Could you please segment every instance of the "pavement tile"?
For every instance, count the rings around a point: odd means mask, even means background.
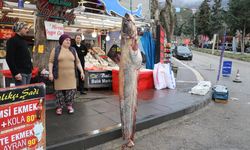
[[[119,107],[119,101],[118,97],[113,98],[103,99],[103,101],[104,101],[111,104]]]
[[[99,104],[95,104],[89,105],[89,109],[90,108],[98,112],[99,113],[111,112],[115,111],[119,111],[119,107],[109,103],[103,101],[103,102]]]
[[[74,115],[69,115],[66,117],[56,120],[56,123],[54,123],[48,122],[49,125],[47,125],[47,140],[50,142],[48,143],[52,143],[55,141],[61,141],[70,137],[72,137],[83,134],[85,133],[85,134],[91,131],[104,128],[115,125],[118,123],[110,119],[101,114],[96,114],[98,115],[87,116],[77,117],[72,116]],[[53,133],[54,134],[49,134],[49,133]],[[58,116],[58,118],[60,117],[62,116]]]
[[[74,103],[75,113],[72,115],[67,114],[66,109],[63,115],[57,116],[54,109],[46,111],[47,119],[46,123],[47,131],[47,144],[50,145],[57,144],[54,142],[62,141],[66,139],[73,138],[76,136],[82,135],[86,136],[90,133],[95,130],[102,129],[106,129],[110,130],[109,128],[116,125],[120,123],[120,113],[118,95],[111,95],[105,92],[106,91],[98,93],[98,98],[94,98],[94,93],[88,94],[89,98],[86,102],[80,99]],[[172,113],[177,112],[192,106],[198,102],[205,97],[190,94],[185,91],[179,89],[175,90],[166,89],[160,90],[156,90],[152,89],[138,93],[138,107],[136,117],[137,122],[139,123],[152,118],[156,118],[158,116],[164,116]],[[105,95],[101,98],[101,93],[105,93]],[[184,115],[184,111],[180,112]],[[110,95],[109,98],[105,96]]]
[[[158,114],[160,114],[163,112],[149,105],[139,105],[137,110],[137,114],[141,117],[143,118],[148,117],[152,117]]]
[[[108,118],[112,120],[117,123],[121,123],[120,115],[120,111],[112,111],[114,112],[109,112],[103,113],[101,114]]]

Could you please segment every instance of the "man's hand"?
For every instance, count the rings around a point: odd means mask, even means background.
[[[15,78],[16,80],[20,80],[21,82],[22,78],[22,75],[20,73],[16,75]]]
[[[49,80],[52,81],[54,80],[53,74],[51,72],[49,75]]]
[[[84,73],[81,73],[81,79],[84,80],[85,78],[85,77]]]

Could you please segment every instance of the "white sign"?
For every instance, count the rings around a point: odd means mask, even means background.
[[[63,24],[59,23],[45,21],[44,23],[45,25],[46,34],[47,40],[59,40],[59,38],[63,33],[64,35],[64,29]]]

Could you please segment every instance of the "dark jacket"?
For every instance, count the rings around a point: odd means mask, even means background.
[[[84,70],[85,61],[84,58],[87,54],[88,53],[87,49],[85,45],[81,44],[79,48],[75,43],[74,45],[72,45],[76,50],[77,53],[81,63],[83,70]]]
[[[24,38],[17,34],[16,35],[8,40],[6,46],[7,44],[7,49],[6,60],[11,72],[13,76],[17,75],[18,73],[22,73],[29,74],[32,72],[32,68],[31,55],[28,49],[28,45]]]

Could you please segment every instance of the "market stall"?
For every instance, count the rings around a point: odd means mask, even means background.
[[[85,57],[85,87],[88,88],[94,88],[111,87],[112,83],[112,69],[117,68],[118,68],[118,65],[113,62],[110,58],[105,55],[105,52],[98,47],[94,47],[90,49],[89,48],[89,52]]]
[[[4,6],[3,9],[7,11],[13,8],[11,13],[8,13],[7,17],[18,18],[31,24],[33,29],[37,27],[34,23],[35,18],[43,16],[46,21],[44,20],[45,26],[38,30],[45,29],[45,34],[46,42],[41,42],[43,38],[34,38],[34,32],[31,32],[32,36],[32,40],[40,40],[40,44],[34,46],[30,44],[30,48],[33,53],[37,53],[36,55],[40,57],[46,56],[46,54],[50,52],[54,40],[55,44],[57,40],[61,34],[65,33],[69,34],[73,38],[77,34],[82,34],[84,38],[86,43],[91,43],[92,48],[90,48],[89,52],[85,58],[85,72],[86,76],[85,81],[85,88],[93,88],[112,87],[112,84],[113,79],[112,70],[119,70],[117,63],[107,56],[110,48],[114,45],[119,45],[120,41],[120,30],[122,18],[117,16],[107,15],[103,9],[96,13],[90,11],[82,10],[81,9],[80,2],[78,7],[74,8],[74,14],[72,14],[72,9],[65,5],[56,6],[59,4],[50,1],[46,1],[52,8],[57,7],[64,7],[63,11],[70,10],[66,12],[71,16],[45,16],[46,7],[41,7],[43,3],[37,8],[35,4],[32,3],[28,5],[21,9],[17,8],[17,4],[13,2],[7,2],[8,6]],[[52,87],[52,83],[48,81],[48,67],[40,68],[37,74],[41,78],[39,81],[45,82],[47,87]],[[140,21],[136,21],[136,25],[139,27],[148,24]],[[49,89],[48,93],[53,93],[53,91]],[[55,18],[64,21],[55,21]],[[98,3],[98,6],[104,4]],[[40,16],[36,16],[37,12]],[[7,67],[2,69],[8,69]],[[90,10],[93,8],[88,8]],[[47,58],[42,59],[46,60]]]

